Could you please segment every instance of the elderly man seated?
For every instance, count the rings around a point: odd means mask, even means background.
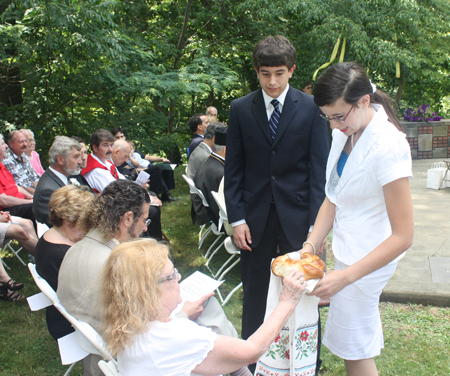
[[[8,146],[3,140],[3,137],[0,133],[0,210],[7,210],[11,215],[29,219],[33,221],[35,220],[32,209],[33,196],[26,190],[16,184],[12,175],[5,167],[2,162],[4,160]]]
[[[26,137],[20,130],[13,130],[8,136],[7,141],[10,149],[4,158],[3,163],[6,168],[12,175],[17,185],[26,189],[29,193],[34,194],[35,188],[39,179],[39,177],[33,168],[26,154],[27,146],[28,146]]]
[[[54,141],[49,151],[49,158],[50,166],[41,177],[35,190],[33,205],[33,212],[36,220],[47,225],[47,226],[52,227],[49,217],[49,203],[51,194],[56,190],[69,184],[81,185],[78,180],[74,181],[68,178],[72,175],[80,174],[82,161],[81,156],[81,145],[73,139],[65,136],[56,136]]]

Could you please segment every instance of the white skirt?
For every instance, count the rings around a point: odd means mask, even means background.
[[[393,262],[347,286],[331,298],[330,308],[324,334],[323,343],[332,353],[345,360],[359,360],[371,358],[380,355],[380,351],[384,346],[383,334],[378,306],[382,290],[394,273],[398,263]],[[336,259],[335,270],[342,270],[349,267]]]

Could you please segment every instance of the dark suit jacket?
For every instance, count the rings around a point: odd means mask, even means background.
[[[210,191],[218,192],[220,183],[224,175],[224,161],[215,155],[211,154],[200,167],[195,175],[194,182],[197,188],[201,190],[205,198],[209,205],[206,209],[210,219],[212,221],[218,226],[219,220],[219,208]]]
[[[197,134],[193,134],[193,135],[189,148],[189,157],[195,149],[204,139],[201,135]]]
[[[246,96],[233,101],[231,106],[227,139],[227,150],[225,170],[225,194],[228,217],[230,224],[244,218],[249,226],[252,238],[252,248],[257,247],[263,233],[273,198],[282,227],[288,240],[293,247],[301,248],[301,244],[305,240],[310,225],[314,224],[317,213],[324,199],[325,171],[329,147],[327,124],[319,115],[320,111],[313,101],[313,97],[290,87],[287,93],[275,139],[272,141],[269,129],[267,114],[261,89]]]
[[[53,192],[61,187],[63,187],[66,185],[48,168],[40,178],[36,188],[33,199],[33,213],[37,221],[45,224],[50,227],[54,226],[49,222],[49,203],[50,197]]]
[[[33,212],[35,219],[39,222],[44,223],[50,227],[54,226],[49,222],[49,202],[51,194],[58,189],[66,185],[48,168],[40,178],[34,193],[33,202]],[[68,176],[69,184],[71,184],[71,179],[75,179],[81,185],[89,186],[85,178],[81,175]]]

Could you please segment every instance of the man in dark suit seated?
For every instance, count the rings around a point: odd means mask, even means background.
[[[64,136],[56,136],[54,141],[49,151],[49,158],[50,166],[41,177],[35,191],[33,203],[33,212],[35,217],[38,222],[44,223],[48,226],[53,227],[49,220],[49,203],[51,194],[59,188],[69,184],[79,185],[83,183],[75,178],[80,174],[82,167],[82,156],[81,151],[82,147],[79,142],[71,138]]]
[[[119,172],[131,180],[135,180],[137,174],[141,169],[138,168],[142,167],[150,176],[150,190],[161,196],[161,201],[166,202],[179,201],[171,195],[170,190],[175,189],[175,183],[174,174],[172,169],[165,169],[163,170],[160,164],[154,164],[154,162],[170,163],[170,160],[166,158],[153,155],[145,154],[136,150],[134,152],[139,154],[141,158],[145,161],[143,166],[139,166],[139,164],[131,166],[126,162],[116,166]],[[116,140],[126,140],[126,136],[122,127],[119,126],[114,128],[111,132],[114,136]]]
[[[224,170],[226,151],[226,144],[227,128],[224,126],[218,126],[215,131],[215,140],[212,146],[212,152],[202,165],[200,167],[196,173],[194,180],[196,187],[201,190],[209,206],[205,208],[210,220],[218,227],[219,219],[219,208],[210,191],[218,192],[220,183],[224,175]]]
[[[202,114],[195,114],[188,120],[188,124],[191,131],[192,131],[193,135],[189,148],[189,154],[188,159],[198,145],[202,142],[204,138],[204,134],[209,124],[209,121],[206,115]]]

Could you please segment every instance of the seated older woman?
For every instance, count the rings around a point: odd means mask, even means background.
[[[303,294],[305,279],[300,271],[294,271],[284,279],[278,305],[272,314],[254,334],[246,341],[216,334],[208,328],[199,326],[194,322],[181,318],[173,318],[171,314],[181,301],[179,281],[182,278],[169,259],[168,247],[152,239],[143,239],[127,243],[123,243],[115,248],[105,266],[101,280],[102,290],[101,302],[102,310],[102,334],[112,354],[117,356],[121,376],[158,375],[170,376],[188,375],[192,372],[203,375],[212,375],[225,374],[255,362],[264,352],[279,333]]]
[[[21,129],[21,131],[25,136],[27,140],[27,148],[25,152],[34,170],[35,170],[39,177],[46,171],[43,168],[41,163],[39,154],[35,151],[36,142],[35,141],[34,134],[31,130],[27,129]]]
[[[85,234],[78,225],[79,219],[83,210],[93,201],[94,195],[85,187],[80,187],[73,185],[68,185],[54,191],[50,198],[49,205],[49,216],[50,222],[54,225],[38,241],[35,252],[37,272],[46,280],[55,291],[57,290],[58,275],[61,263],[68,249],[78,241],[84,238]],[[47,307],[46,317],[48,329],[51,335],[56,339],[60,338],[72,332],[73,329],[67,320],[58,312],[54,306]]]

